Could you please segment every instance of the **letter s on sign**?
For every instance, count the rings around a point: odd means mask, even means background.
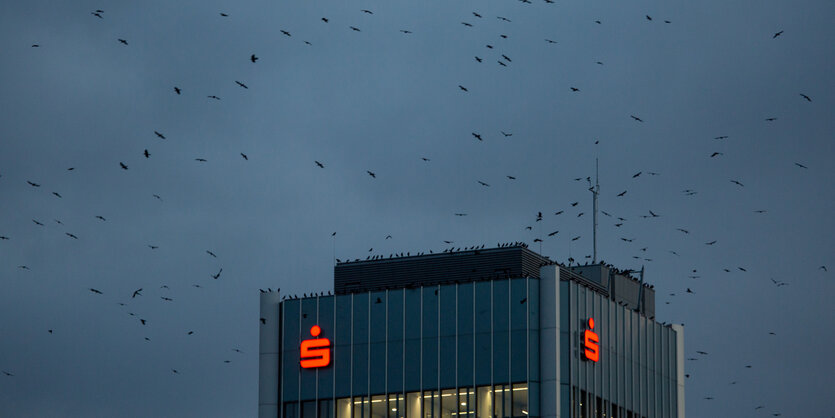
[[[599,360],[599,336],[594,332],[590,330],[594,328],[594,320],[590,317],[588,322],[589,326],[589,329],[585,330],[583,339],[585,348],[584,353],[586,359],[596,362]]]
[[[323,367],[329,365],[330,359],[330,342],[328,338],[315,338],[315,339],[302,340],[300,348],[300,364],[302,368],[312,368]],[[311,328],[311,335],[317,337],[321,332],[320,327],[315,326]]]

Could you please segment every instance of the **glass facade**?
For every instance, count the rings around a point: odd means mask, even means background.
[[[516,418],[560,415],[565,418],[656,418],[677,416],[677,332],[612,301],[604,294],[571,280],[559,280],[559,273],[546,290],[539,278],[498,279],[288,300],[277,306],[280,326],[277,351],[278,399],[274,404],[279,418]],[[301,342],[313,338],[329,338],[330,361],[327,366],[313,369],[300,367]],[[584,358],[583,333],[594,318],[594,330],[599,336],[599,361]],[[321,327],[321,336],[311,336],[313,325]]]
[[[336,405],[335,418],[447,418],[464,417],[505,418],[525,418],[529,417],[528,402],[528,387],[524,382],[515,384],[488,386],[429,391],[340,398],[333,400],[320,400],[316,409],[316,403],[311,401],[297,402],[288,402],[284,404],[285,417],[320,418],[334,418],[334,412],[331,405]]]

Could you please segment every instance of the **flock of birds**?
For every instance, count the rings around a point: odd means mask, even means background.
[[[138,287],[130,293],[114,294],[107,289],[95,287],[86,287],[92,297],[111,297],[114,304],[118,305],[125,317],[145,328],[155,326],[133,307],[141,307],[140,299],[153,297],[165,303],[174,303],[175,299],[168,285],[162,283],[154,289]],[[589,209],[584,209],[579,200],[543,213],[539,211],[524,223],[523,232],[531,233],[533,244],[560,237],[561,230],[545,230],[541,226],[547,215],[558,225],[562,218],[571,216],[577,218],[590,215]],[[473,54],[474,65],[486,64],[488,59],[495,65],[507,68],[515,64],[510,53],[489,40],[483,51]],[[208,264],[215,273],[209,274],[205,283],[193,283],[192,287],[201,288],[221,279],[223,270],[218,257],[211,249],[204,249]],[[64,191],[51,189],[48,183],[37,179],[27,179],[25,185],[39,192],[47,193],[57,199],[64,199]],[[456,245],[453,239],[441,239],[445,247],[438,253],[446,253],[483,249],[483,244],[467,246]],[[610,219],[613,230],[617,231],[629,220],[611,210],[601,210],[601,214]],[[343,260],[333,257],[336,263],[385,259],[385,254],[374,253],[374,248],[370,248],[366,256]],[[643,262],[652,262],[651,251],[647,246],[636,246],[633,259]],[[60,219],[53,219],[54,223],[62,228],[63,235],[72,240],[82,240],[86,238],[83,234],[68,229]],[[475,27],[480,19],[485,19],[485,13],[474,11],[460,24],[467,29]],[[119,161],[113,161],[113,170],[129,171],[137,163],[126,157]],[[146,148],[135,158],[140,161],[155,158],[161,151]],[[646,220],[662,218],[664,214],[648,207],[639,217]],[[471,132],[471,141],[485,142],[492,135],[477,129]],[[582,260],[575,260],[570,253],[566,263],[570,266],[589,263],[593,255],[585,254]],[[657,172],[641,170],[632,175],[633,181],[662,174]],[[175,97],[190,94],[182,85],[171,85],[170,90]],[[312,169],[328,170],[328,164],[323,158],[311,161]],[[709,354],[700,350],[686,360],[693,362],[705,359]],[[0,365],[4,376],[14,378],[16,374],[9,365]],[[463,84],[457,84],[456,94],[471,94],[471,88]],[[159,141],[168,141],[168,136],[159,130],[149,129]],[[746,266],[729,266],[722,269],[727,273],[734,271],[747,272]],[[46,228],[49,222],[44,219],[31,219],[36,228]],[[371,180],[378,179],[378,172],[369,168],[361,168]],[[591,176],[572,179],[577,182],[587,182],[590,191],[594,189]],[[104,10],[98,9],[89,13],[96,19],[103,19],[107,16]],[[515,133],[501,130],[494,135],[499,138],[510,139]],[[703,236],[702,241],[705,246],[717,245],[718,239]],[[647,123],[642,115],[623,115],[637,123]],[[248,61],[257,66],[261,58],[254,52],[249,54]],[[102,214],[91,213],[90,217],[100,222],[111,222]],[[362,28],[353,24],[345,24],[345,31],[362,32]],[[626,197],[629,190],[625,189],[610,196],[615,200]],[[28,271],[38,269],[36,265],[18,264],[17,269]],[[316,24],[336,25],[332,18],[324,16]],[[689,237],[692,233],[688,227],[676,227],[675,231]],[[476,178],[474,187],[491,187],[491,183]],[[388,253],[388,258],[412,256],[411,252]],[[285,29],[280,29],[281,36],[298,40],[297,36]],[[717,150],[709,154],[708,158],[726,158],[725,153]],[[132,46],[128,39],[116,38],[115,42],[124,47]],[[627,244],[633,244],[636,238],[622,235],[619,240]],[[498,247],[528,245],[522,242],[498,243]],[[240,80],[232,80],[240,89],[249,90],[247,83]],[[812,97],[800,91],[799,98],[808,103],[814,102]],[[0,241],[14,242],[15,238],[0,232]],[[698,192],[689,188],[681,191],[683,196],[695,196]],[[787,282],[770,279],[776,288],[788,286]],[[573,94],[582,94],[581,89],[571,85],[566,90]],[[302,297],[324,296],[325,292],[302,293]],[[697,279],[701,277],[698,269],[692,269],[689,279]],[[809,170],[808,165],[794,161],[794,166],[800,170]],[[740,180],[731,178],[728,182],[742,188],[746,187]],[[154,243],[146,243],[149,251],[157,251],[161,247]],[[403,28],[398,31],[404,36],[411,36],[414,30]],[[695,290],[685,285],[680,293],[696,294]],[[247,163],[251,158],[244,152],[238,152],[240,159]],[[510,24],[514,21],[504,16],[495,16],[499,21]],[[359,13],[371,16],[375,14],[371,9],[360,9]],[[567,238],[571,243],[580,240],[582,235],[572,235]],[[222,97],[207,93],[206,99],[220,101]],[[542,38],[545,45],[558,44],[557,40]],[[766,215],[767,209],[755,209],[755,215]],[[241,354],[245,353],[237,347],[229,347],[229,351]],[[181,374],[181,368],[170,367],[171,374]],[[717,141],[729,140],[727,134],[714,137]],[[195,335],[195,329],[182,330],[184,335]],[[772,34],[772,40],[784,35],[784,30]],[[193,161],[207,164],[207,158],[197,157]],[[508,181],[517,181],[517,175],[505,175]],[[425,163],[431,163],[431,159],[425,156],[417,156]],[[499,33],[497,39],[508,39],[508,33]],[[457,212],[451,216],[464,217],[469,213]],[[230,18],[230,13],[220,12],[220,18]],[[764,118],[767,123],[776,121],[777,117]],[[159,193],[150,197],[162,203]],[[667,249],[667,253],[680,256],[674,249]],[[703,400],[714,400],[714,396],[703,396]],[[645,15],[646,21],[654,21],[653,16]],[[827,272],[826,265],[821,265],[818,269]],[[230,358],[222,358],[223,363],[231,363]],[[757,405],[754,410],[764,409],[765,405]],[[30,46],[39,49],[42,44],[36,43]],[[781,416],[781,412],[773,411],[772,416]],[[313,46],[310,41],[303,40],[304,45]],[[679,293],[672,292],[668,297],[676,297]],[[662,19],[665,24],[673,24],[670,20]],[[67,171],[73,172],[76,167],[67,167]],[[282,298],[298,298],[298,294]],[[144,341],[150,341],[149,336],[143,336]],[[52,334],[55,329],[49,328],[47,332]],[[601,25],[602,21],[596,20],[594,24]],[[595,65],[605,65],[600,60]],[[330,235],[335,240],[336,231]],[[772,330],[768,335],[777,336]],[[387,234],[383,241],[391,239]],[[749,370],[754,365],[745,365]],[[424,251],[415,255],[426,255]],[[521,0],[525,4],[531,1]]]

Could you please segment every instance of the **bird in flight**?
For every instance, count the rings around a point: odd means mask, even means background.
[[[128,42],[124,39],[118,39],[119,42],[125,45],[128,45]]]
[[[724,136],[718,136],[713,139],[715,139],[719,140],[726,139],[729,137],[726,135],[722,135]]]
[[[102,294],[104,293],[98,290],[93,288],[89,288],[90,291],[95,294]]]
[[[571,241],[575,241],[580,239],[582,237],[580,236],[575,236],[577,237],[573,237],[571,240]]]
[[[118,163],[123,170],[128,170],[128,166],[126,165],[122,162]]]
[[[784,31],[783,30],[779,30],[781,31],[777,32],[774,34],[772,39],[776,38],[777,37],[782,35]]]
[[[766,118],[765,121],[769,121],[769,122],[777,120],[777,118],[775,117],[768,117],[770,118]]]
[[[174,85],[174,90],[177,95],[180,95],[181,93],[181,89],[179,87],[175,86]]]
[[[250,58],[251,62],[254,63],[260,58],[258,57],[254,54],[252,54]]]
[[[143,155],[144,155],[146,159],[150,157],[150,154],[148,150],[146,148],[143,153]]]
[[[402,29],[399,31],[405,34],[411,34],[412,32],[408,30],[402,30]]]
[[[474,26],[472,24],[465,22],[461,22],[464,26],[470,27]]]
[[[27,183],[33,187],[40,187],[41,185],[37,183],[32,182],[27,180]]]
[[[78,239],[75,235],[71,233],[65,232],[65,234],[69,237],[77,240]]]
[[[220,270],[215,274],[210,276],[214,279],[218,279],[220,276],[222,272],[222,268],[220,268]]]
[[[318,161],[314,161],[316,165],[320,168],[324,168],[324,165]]]
[[[218,96],[214,95],[210,95],[206,97],[217,100],[221,100]]]
[[[477,56],[474,57],[476,61],[480,63],[481,61],[482,63],[482,58],[481,58]]]
[[[794,164],[799,167],[801,168],[808,169],[808,167],[802,164],[795,162]]]
[[[480,134],[473,132],[472,131],[472,136],[473,136],[480,141],[482,141],[483,140]]]
[[[202,162],[207,162],[207,160],[203,158],[195,158],[195,161]]]
[[[373,16],[373,12],[369,10],[364,9],[360,11],[363,11],[361,12],[368,14],[372,14]]]
[[[230,15],[226,14],[228,13],[220,12],[220,15],[223,17],[227,17]]]
[[[545,41],[551,44],[555,44],[558,42],[550,39],[548,39],[546,38]]]
[[[548,236],[550,237],[555,235],[560,231],[556,231],[549,233]]]
[[[507,133],[503,131],[499,131],[504,135],[502,136],[509,137],[513,135],[512,133]]]
[[[242,153],[239,154],[246,160],[248,160],[248,156],[246,154]]]
[[[712,158],[717,156],[724,155],[723,153],[719,152],[714,152],[709,156]]]
[[[281,33],[289,37],[291,37],[291,35],[288,31],[284,30],[280,30]]]
[[[132,298],[135,298],[137,295],[142,296],[141,291],[144,289],[140,288],[136,290],[132,293]]]
[[[516,180],[516,177],[508,175],[506,176],[508,179],[515,180]]]
[[[349,26],[351,30],[352,29],[354,31],[360,32],[361,30],[358,28],[353,26]]]
[[[62,197],[59,193],[55,192],[53,192],[51,193],[59,198],[63,198]]]
[[[800,93],[800,96],[807,100],[808,102],[812,102],[812,99],[808,96],[806,94]]]
[[[620,197],[624,196],[627,192],[627,190],[624,190],[624,191],[616,195],[619,197]]]
[[[454,213],[454,216],[458,216],[460,217],[467,216],[467,214],[465,213]]]
[[[368,171],[367,172],[372,178],[376,178],[376,174],[374,172]]]
[[[236,80],[235,83],[239,85],[239,86],[243,88],[248,89],[248,86],[247,86],[243,83],[239,81]]]
[[[740,186],[740,187],[744,187],[744,185],[740,182],[736,180],[730,180],[731,182]]]
[[[640,118],[636,116],[632,115],[630,115],[633,119],[639,122],[643,122],[644,121]]]
[[[686,234],[689,234],[689,230],[684,229],[680,228],[677,228],[677,230],[682,232]]]
[[[3,374],[10,377],[14,377],[15,375],[7,371],[2,371]]]
[[[632,178],[636,178],[642,174],[642,171],[640,171],[638,172],[632,176]]]
[[[100,14],[104,12],[100,10],[96,10],[96,11],[90,13],[93,15],[101,19],[103,19],[103,16]]]
[[[217,256],[212,252],[208,250],[206,250],[206,253],[215,258],[217,258]]]
[[[166,137],[161,133],[157,131],[154,131],[155,135],[160,138],[162,139],[166,139]]]
[[[159,248],[158,246],[152,245],[148,245],[149,248],[153,250]]]
[[[330,22],[329,21],[327,18],[323,17],[322,16],[321,20],[326,23]]]
[[[459,89],[461,89],[463,91],[468,92],[468,89],[465,87],[461,85],[458,85]]]
[[[570,87],[570,90],[573,92],[579,92],[580,90],[578,88],[574,87]]]
[[[483,186],[488,187],[490,187],[490,185],[486,183],[479,180],[478,183]]]
[[[475,17],[481,18],[483,17],[479,14],[475,12],[472,12]]]
[[[715,240],[712,241],[708,242],[707,241],[706,245],[713,245],[718,242]]]
[[[645,16],[647,20],[652,21],[652,20],[651,16],[647,15]]]

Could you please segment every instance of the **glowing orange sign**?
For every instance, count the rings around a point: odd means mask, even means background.
[[[590,330],[594,329],[594,322],[593,318],[589,318],[588,323],[589,329],[585,330],[583,339],[585,348],[584,353],[586,359],[596,362],[599,360],[599,338],[598,334]]]
[[[329,365],[330,359],[330,340],[326,338],[315,338],[302,341],[300,349],[300,364],[302,368],[314,368],[323,367]],[[321,334],[321,329],[318,325],[314,325],[310,331],[311,336],[317,337]]]

